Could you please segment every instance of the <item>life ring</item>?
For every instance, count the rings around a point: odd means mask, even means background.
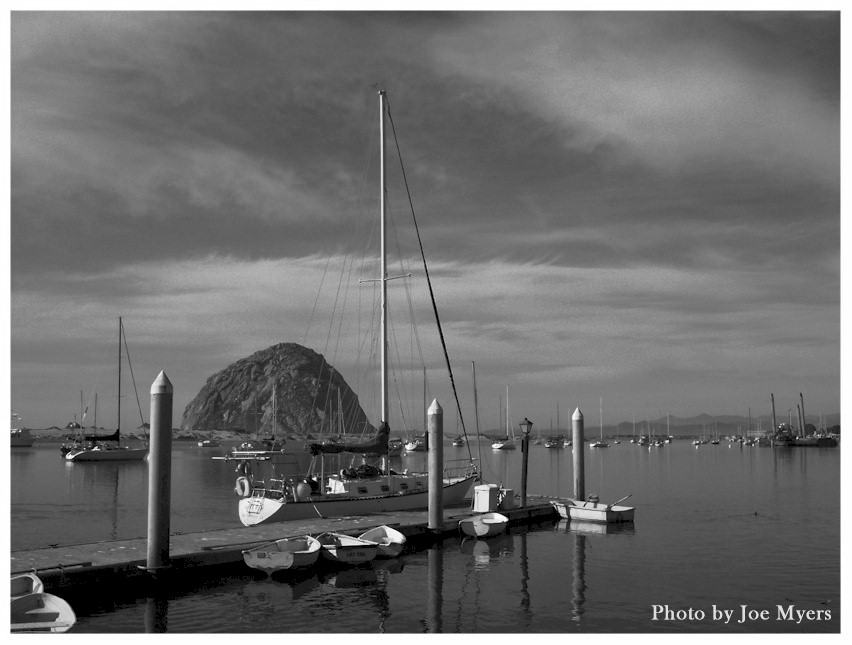
[[[237,495],[244,498],[249,496],[251,493],[251,486],[250,482],[248,478],[244,476],[241,476],[236,479],[235,489],[234,490]]]

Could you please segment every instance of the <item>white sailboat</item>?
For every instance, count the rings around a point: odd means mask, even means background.
[[[592,442],[590,445],[591,448],[604,448],[609,447],[609,444],[603,440],[603,428],[602,405],[602,396],[600,402],[600,441]]]
[[[506,388],[506,431],[507,435],[498,439],[492,443],[492,449],[497,450],[512,450],[516,449],[514,432],[510,422],[509,409],[509,396],[508,385]]]
[[[386,512],[424,508],[428,506],[428,472],[411,472],[397,473],[386,467],[380,468],[366,463],[356,468],[345,468],[337,472],[326,470],[323,457],[327,454],[352,453],[385,458],[389,449],[387,289],[388,276],[385,243],[385,121],[387,109],[385,91],[379,94],[380,117],[379,121],[381,166],[380,181],[381,224],[380,229],[381,290],[380,337],[381,387],[381,418],[376,436],[369,442],[342,444],[310,444],[310,451],[315,458],[313,472],[283,476],[274,476],[265,481],[252,480],[247,462],[240,463],[242,475],[238,480],[238,489],[242,497],[238,504],[240,521],[247,526],[297,519]],[[453,462],[445,462],[443,476],[443,504],[448,507],[461,504],[478,477],[472,460],[460,460]],[[330,545],[324,545],[324,554]]]
[[[69,451],[65,455],[65,459],[75,462],[92,461],[119,461],[144,460],[149,452],[147,446],[132,448],[128,446],[121,446],[120,441],[121,411],[121,386],[122,358],[122,344],[126,344],[126,340],[122,318],[119,317],[118,379],[117,412],[117,427],[114,434],[103,437],[93,437],[90,442]],[[141,406],[140,408],[140,420],[142,417]]]

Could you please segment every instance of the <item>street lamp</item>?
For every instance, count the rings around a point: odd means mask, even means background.
[[[522,468],[521,491],[521,501],[520,506],[525,508],[526,504],[527,476],[528,464],[528,455],[529,437],[533,423],[524,417],[524,421],[518,424],[522,433]]]

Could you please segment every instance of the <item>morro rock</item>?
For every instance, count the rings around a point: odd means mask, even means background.
[[[295,343],[281,343],[237,361],[209,378],[201,390],[185,410],[180,429],[189,432],[224,430],[253,434],[298,435],[338,434],[331,427],[339,427],[341,418],[348,432],[374,431],[360,405],[357,397],[340,374],[315,351]]]

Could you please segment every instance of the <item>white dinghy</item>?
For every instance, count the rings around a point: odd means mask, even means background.
[[[508,518],[504,515],[494,512],[487,512],[460,520],[459,525],[460,530],[468,536],[477,537],[490,537],[504,532],[508,524]]]
[[[381,525],[368,530],[359,536],[360,539],[378,543],[378,556],[389,557],[396,557],[402,552],[407,538],[400,532],[392,528],[385,525]]]
[[[322,546],[321,552],[323,557],[336,562],[348,564],[359,564],[372,561],[377,556],[379,547],[377,543],[356,537],[338,533],[329,532],[318,535],[317,539]]]
[[[314,564],[320,555],[321,545],[317,539],[307,535],[302,537],[284,538],[249,549],[242,552],[244,560],[248,566],[271,574],[276,571],[305,568]]]

